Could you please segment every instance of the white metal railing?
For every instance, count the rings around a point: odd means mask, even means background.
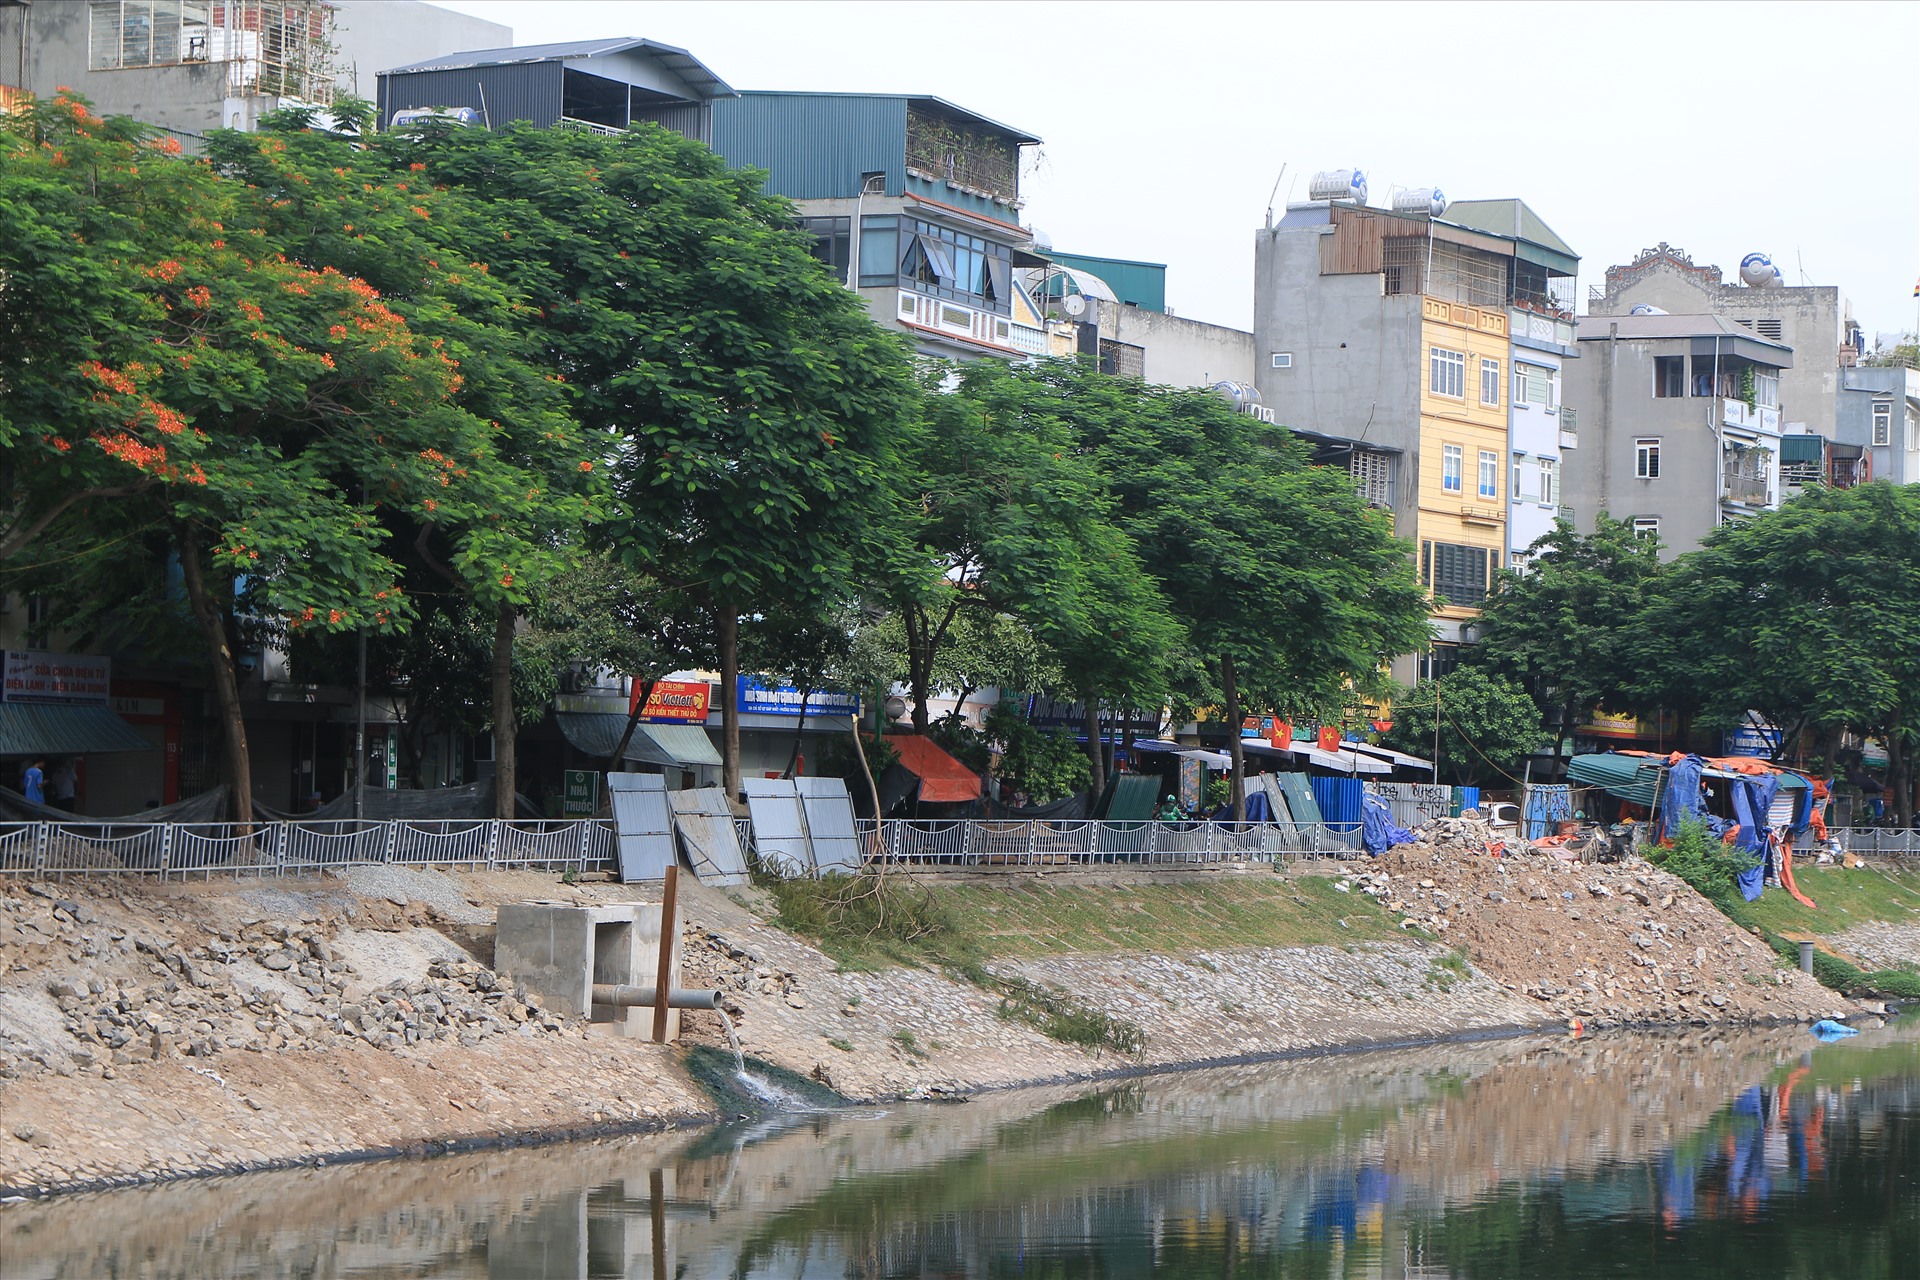
[[[887,820],[877,823],[869,819],[855,823],[869,862],[911,869],[939,870],[960,867],[1094,865],[1111,863],[1181,865],[1251,861],[1273,862],[1304,856],[1353,854],[1360,843],[1357,824],[1236,823],[1211,821],[969,820]]]
[[[447,864],[494,868],[535,865],[589,871],[611,867],[615,859],[615,827],[605,819],[567,820],[347,820],[265,821],[246,826],[232,823],[91,823],[87,821],[0,823],[0,872],[31,875],[156,874],[162,876],[218,873],[276,875],[364,865]]]

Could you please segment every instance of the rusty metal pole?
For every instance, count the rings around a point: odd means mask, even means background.
[[[664,871],[663,896],[657,976],[655,993],[665,993],[671,990],[671,973],[678,932],[677,923],[677,888],[678,862],[669,862]],[[657,996],[654,1010],[652,1039],[655,1043],[666,1044],[669,1004],[666,998]]]

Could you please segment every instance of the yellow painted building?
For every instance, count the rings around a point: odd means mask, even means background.
[[[1457,623],[1472,619],[1501,565],[1507,541],[1509,339],[1506,310],[1422,296],[1420,357],[1423,362],[1419,408],[1417,515],[1415,525],[1422,581],[1434,594],[1434,617]]]

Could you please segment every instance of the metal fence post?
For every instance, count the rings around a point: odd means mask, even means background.
[[[284,875],[290,843],[291,823],[281,822],[276,824],[271,860],[271,865],[276,875]]]
[[[168,878],[172,859],[174,823],[169,823],[161,823],[159,860],[160,876],[163,881]]]
[[[36,878],[44,878],[51,855],[51,824],[42,821],[34,823],[34,834],[33,843]]]

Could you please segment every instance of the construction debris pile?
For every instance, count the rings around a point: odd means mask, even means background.
[[[1581,862],[1564,847],[1541,849],[1494,830],[1469,812],[1468,817],[1439,819],[1378,858],[1345,864],[1338,885],[1373,897],[1402,918],[1402,926],[1460,948],[1477,968],[1564,1018],[1592,1026],[1750,1019],[1810,1019],[1833,1015],[1841,1000],[1781,960],[1760,940],[1735,925],[1683,881],[1628,852],[1609,865]]]
[[[560,1031],[564,1024],[533,997],[516,995],[487,967],[464,961],[435,960],[425,979],[371,984],[329,943],[330,925],[259,921],[201,938],[143,936],[101,916],[106,904],[34,883],[0,899],[0,922],[16,944],[0,948],[0,961],[18,949],[18,968],[48,952],[76,962],[87,975],[49,979],[43,992],[13,993],[0,1005],[0,1077],[95,1072],[110,1075],[115,1066],[166,1058],[209,1059],[231,1051],[310,1051],[330,1047],[344,1036],[387,1051],[450,1037],[471,1048],[489,1036]]]

